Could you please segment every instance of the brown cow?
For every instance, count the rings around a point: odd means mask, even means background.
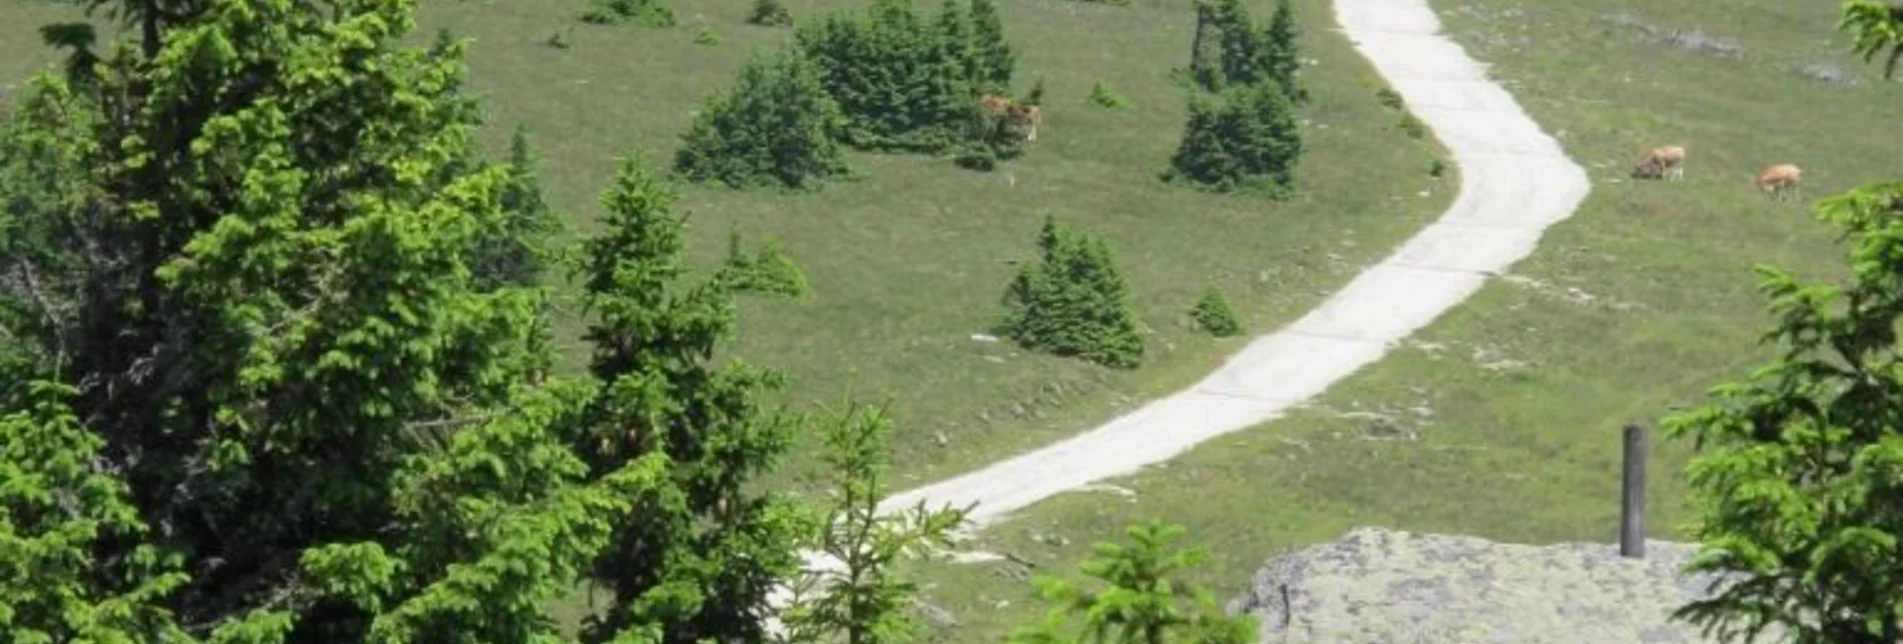
[[[991,94],[984,94],[980,100],[980,108],[993,119],[1005,120],[1026,133],[1026,140],[1035,141],[1038,126],[1041,124],[1041,107],[1033,105],[1025,105],[1007,97]]]
[[[1010,116],[1015,124],[1027,132],[1026,141],[1035,141],[1038,129],[1042,119],[1041,107],[1036,105],[1015,105]]]
[[[1686,153],[1683,147],[1674,145],[1654,148],[1645,155],[1634,169],[1632,175],[1636,179],[1664,179],[1670,181],[1682,181]]]
[[[1765,168],[1755,180],[1755,186],[1781,201],[1788,197],[1795,199],[1801,198],[1801,168],[1792,164],[1777,164]]]

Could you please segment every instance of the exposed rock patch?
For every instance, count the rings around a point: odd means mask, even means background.
[[[1693,625],[1669,619],[1672,610],[1706,596],[1714,575],[1684,575],[1680,571],[1696,552],[1696,545],[1648,540],[1644,560],[1622,559],[1615,544],[1572,543],[1547,546],[1500,544],[1473,537],[1420,534],[1361,527],[1334,541],[1272,558],[1256,573],[1248,593],[1229,604],[1231,612],[1252,612],[1259,620],[1264,644],[1442,644],[1625,643],[1666,644],[1708,642]]]

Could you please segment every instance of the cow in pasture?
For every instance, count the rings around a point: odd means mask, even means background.
[[[1026,131],[1026,141],[1036,141],[1038,128],[1042,120],[1041,107],[1036,105],[1021,105],[1014,105],[1010,115],[1013,124]]]
[[[1636,179],[1664,179],[1668,181],[1682,181],[1686,153],[1684,147],[1672,145],[1654,148],[1648,151],[1633,170],[1632,176]]]
[[[1037,129],[1042,119],[1041,107],[1034,105],[1026,105],[1010,98],[992,94],[986,94],[981,97],[979,105],[986,115],[996,121],[1005,121],[1024,133],[1027,141],[1036,140]]]
[[[1768,193],[1774,198],[1780,200],[1801,198],[1801,168],[1792,164],[1776,164],[1766,168],[1756,177],[1755,184],[1759,189]]]

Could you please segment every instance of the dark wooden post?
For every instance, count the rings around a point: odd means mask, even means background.
[[[1646,429],[1638,425],[1626,425],[1624,429],[1624,450],[1620,548],[1622,557],[1640,559],[1644,558],[1645,471],[1646,459]]]

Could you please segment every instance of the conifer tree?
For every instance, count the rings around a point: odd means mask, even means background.
[[[414,26],[408,1],[366,0],[313,11],[306,5],[256,0],[208,0],[171,6],[125,4],[136,38],[107,54],[96,94],[46,74],[35,80],[0,147],[1,169],[33,180],[0,182],[5,249],[0,279],[0,317],[15,368],[2,375],[8,412],[0,416],[0,544],[0,630],[25,641],[545,641],[558,635],[543,607],[574,586],[620,525],[672,502],[668,457],[657,453],[590,468],[570,443],[597,391],[588,381],[550,381],[539,289],[475,287],[469,264],[481,241],[506,228],[500,199],[509,175],[502,167],[445,169],[467,153],[474,121],[458,94],[460,42],[428,52],[396,45]]]
[[[1241,322],[1221,292],[1212,285],[1208,285],[1192,309],[1190,314],[1198,327],[1216,337],[1227,337],[1239,334],[1242,330]]]
[[[1038,237],[1039,261],[1022,267],[1007,289],[1005,303],[1008,313],[1002,329],[1013,340],[1026,348],[1064,356],[1073,356],[1110,367],[1133,368],[1140,365],[1144,351],[1143,339],[1136,316],[1127,303],[1127,288],[1107,245],[1102,240],[1068,231],[1047,217]]]
[[[1301,65],[1298,38],[1298,30],[1289,0],[1279,0],[1264,37],[1263,68],[1265,77],[1281,85],[1294,103],[1300,104],[1308,101],[1309,97],[1305,85],[1299,74]]]
[[[885,454],[889,421],[882,410],[849,405],[840,418],[826,426],[827,461],[833,472],[832,491],[836,500],[817,529],[817,549],[837,563],[831,570],[799,578],[786,617],[791,642],[843,641],[858,644],[879,644],[917,641],[913,607],[921,588],[897,567],[908,560],[925,559],[941,553],[951,544],[952,531],[959,527],[970,509],[928,509],[923,503],[891,513],[880,513],[879,504],[887,495]]]
[[[1183,526],[1154,522],[1128,527],[1126,543],[1097,542],[1090,558],[1083,563],[1080,572],[1102,584],[1100,589],[1089,589],[1056,577],[1041,576],[1033,579],[1043,598],[1056,604],[1044,624],[1017,631],[1010,640],[1015,644],[1054,644],[1077,641],[1111,644],[1164,644],[1172,642],[1195,642],[1201,644],[1245,644],[1258,640],[1253,618],[1226,616],[1209,591],[1195,586],[1180,578],[1181,573],[1207,560],[1201,549],[1177,549],[1171,546],[1185,534]],[[1076,638],[1063,635],[1071,617],[1082,617]]]
[[[1276,197],[1286,197],[1293,188],[1295,168],[1303,149],[1293,107],[1283,90],[1275,83],[1262,83],[1257,85],[1233,87],[1214,97],[1194,96],[1191,101],[1189,122],[1168,170],[1163,175],[1166,180],[1181,180],[1216,191],[1259,190]]]
[[[683,220],[671,211],[676,194],[633,160],[627,160],[601,201],[606,211],[602,234],[585,242],[584,301],[595,319],[584,336],[595,346],[589,370],[604,392],[590,410],[587,430],[577,440],[594,473],[614,470],[629,460],[663,455],[673,463],[669,481],[680,492],[676,504],[651,507],[639,520],[618,526],[607,554],[598,561],[594,575],[613,591],[612,606],[588,624],[589,641],[605,641],[628,630],[657,629],[662,642],[759,641],[767,593],[776,580],[790,576],[798,560],[794,545],[804,527],[789,496],[753,490],[753,479],[776,463],[790,446],[787,423],[760,410],[759,397],[780,385],[780,375],[738,363],[710,364],[714,353],[733,328],[733,305],[724,283],[717,278],[690,284],[682,250]]]
[[[540,282],[551,249],[552,235],[558,231],[560,223],[545,201],[536,167],[536,160],[527,140],[526,128],[518,126],[512,136],[509,157],[506,166],[508,177],[499,196],[500,205],[506,217],[500,232],[484,240],[470,263],[478,289],[489,290],[501,285],[531,286]]]
[[[970,0],[970,19],[973,27],[974,51],[971,77],[981,92],[1006,93],[1010,87],[1017,54],[1004,38],[1002,18],[994,0]]]
[[[674,158],[674,171],[693,182],[717,181],[736,188],[773,184],[795,189],[816,187],[820,181],[850,172],[834,133],[845,117],[821,84],[815,68],[798,49],[787,48],[768,57],[756,57],[743,67],[732,89],[709,96],[699,114],[682,137],[682,143]]]

